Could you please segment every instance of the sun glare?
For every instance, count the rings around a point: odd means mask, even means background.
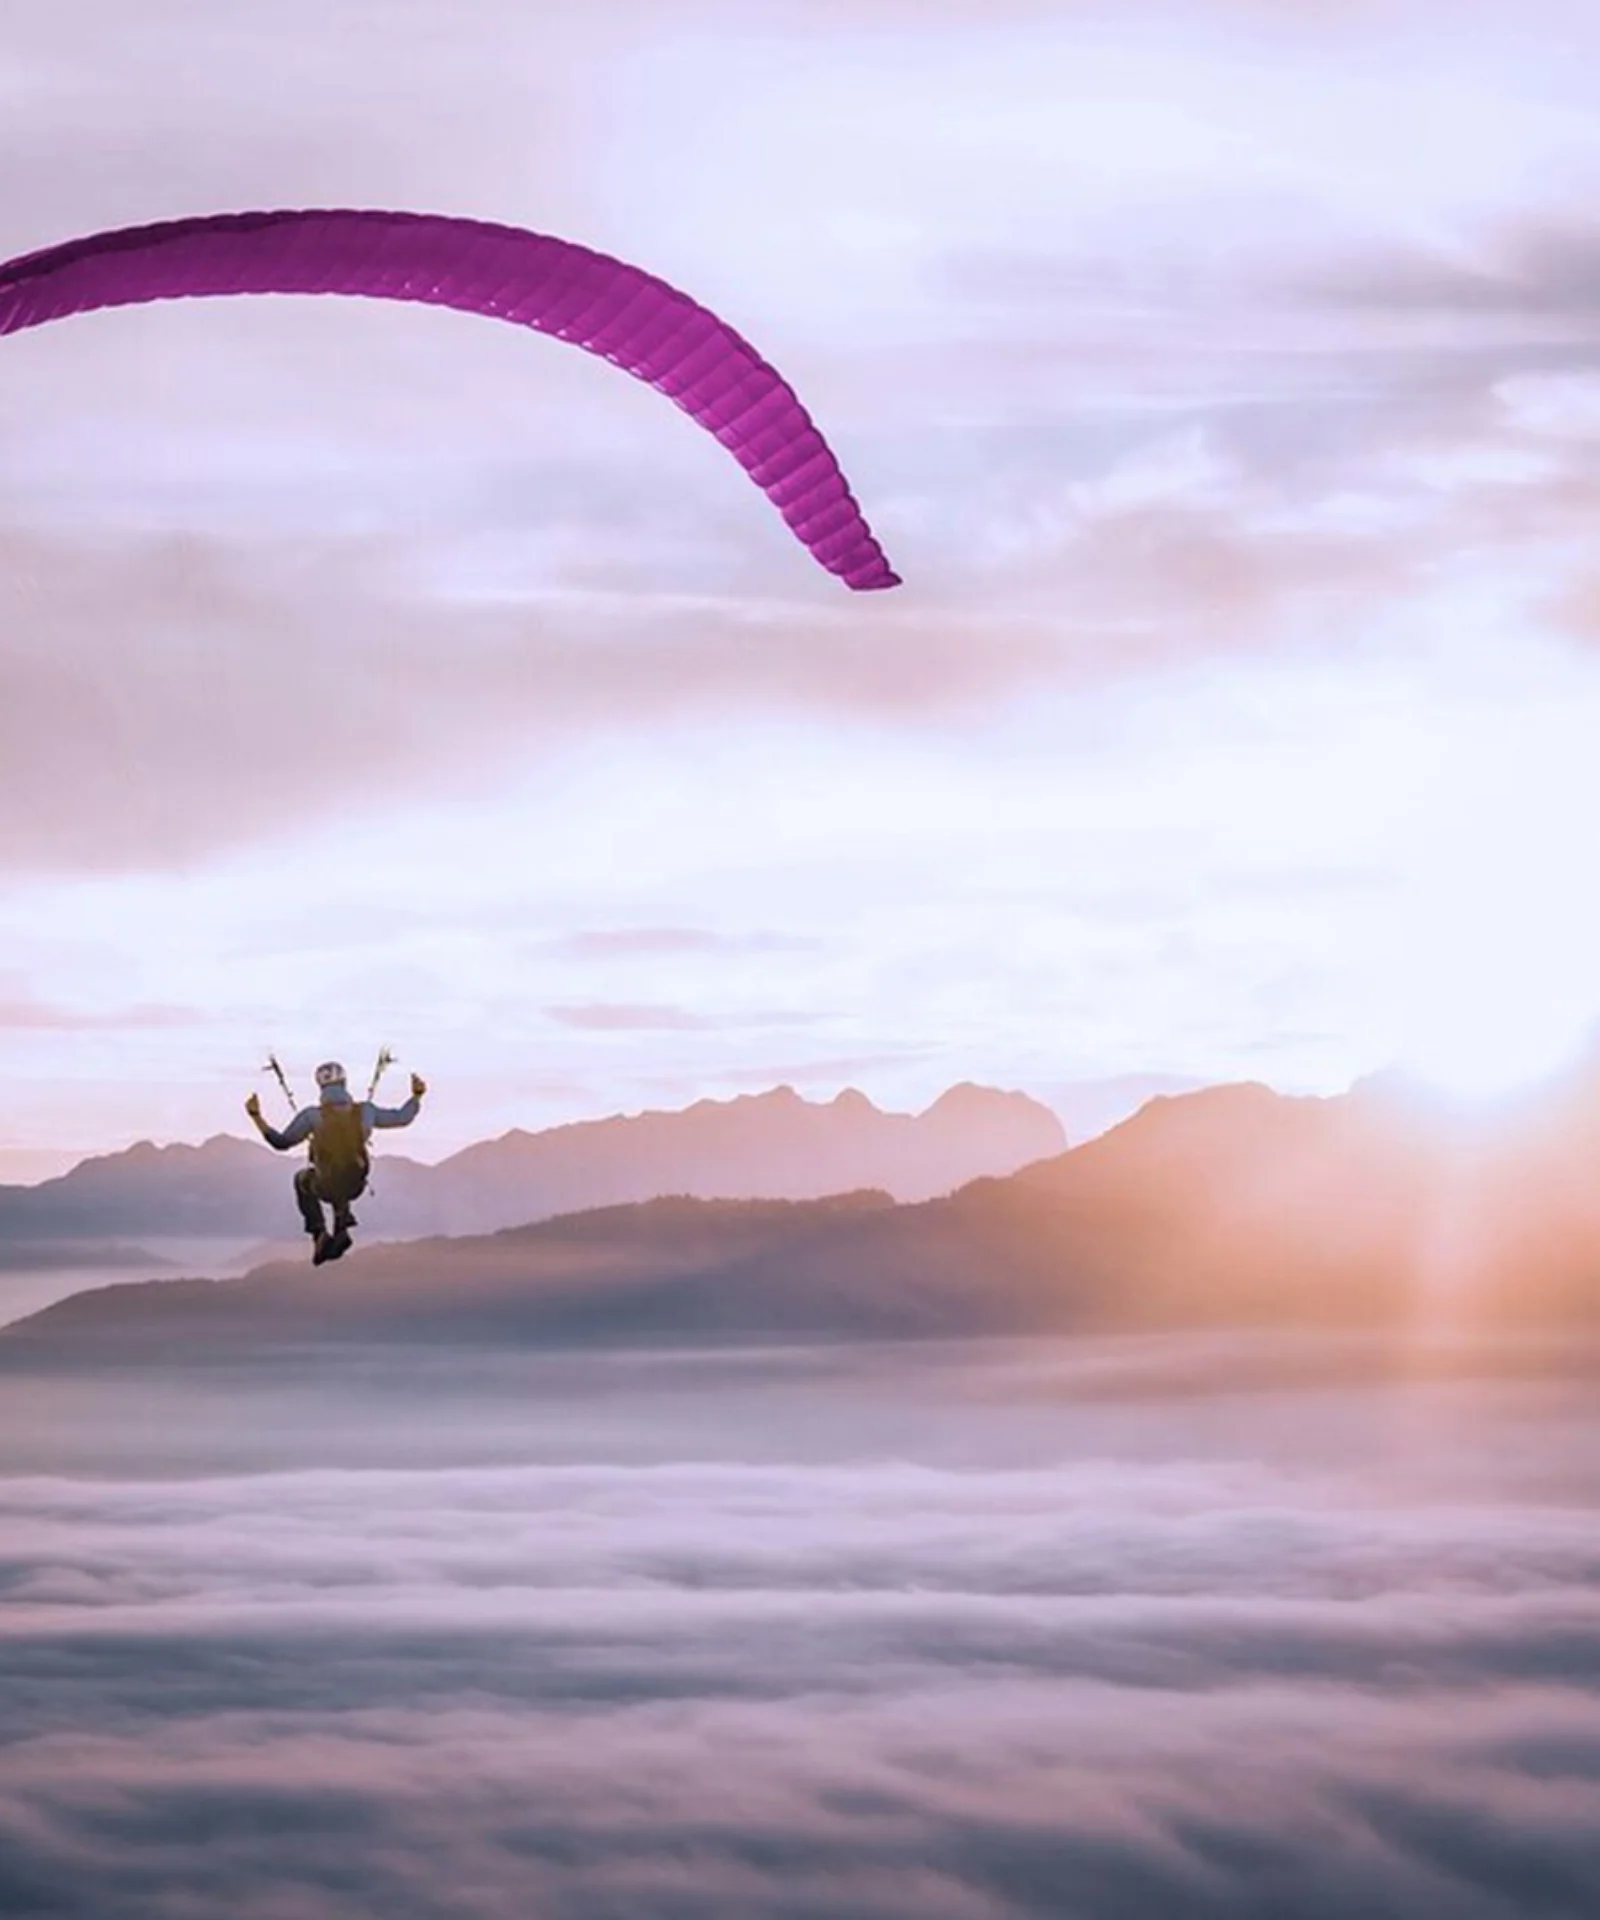
[[[1587,995],[1552,993],[1549,982],[1525,982],[1515,989],[1503,982],[1494,993],[1483,980],[1460,979],[1438,987],[1426,1006],[1414,1011],[1397,1064],[1412,1077],[1454,1098],[1473,1103],[1484,1102],[1537,1085],[1572,1064],[1586,1046],[1597,1014]]]
[[[1545,661],[1548,686],[1495,716],[1484,709],[1452,734],[1429,765],[1426,789],[1405,854],[1411,877],[1397,914],[1384,994],[1393,1056],[1412,1077],[1464,1101],[1485,1102],[1530,1089],[1571,1067],[1592,1047],[1600,1021],[1600,917],[1588,877],[1596,790],[1592,732],[1599,718],[1591,685],[1574,685]]]
[[[1573,1059],[1578,1049],[1579,1035],[1531,1035],[1505,1031],[1488,1040],[1480,1033],[1454,1038],[1443,1035],[1402,1055],[1399,1064],[1407,1074],[1455,1100],[1473,1104],[1489,1102],[1534,1086],[1556,1074]]]

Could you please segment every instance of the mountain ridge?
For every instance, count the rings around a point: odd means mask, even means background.
[[[1402,1344],[1425,1341],[1440,1330],[1600,1329],[1600,1089],[1575,1089],[1513,1127],[1435,1123],[1370,1088],[1331,1098],[1293,1097],[1248,1084],[1158,1099],[1101,1137],[1003,1176],[983,1176],[944,1196],[906,1204],[873,1190],[819,1200],[666,1198],[575,1213],[491,1235],[369,1247],[332,1270],[276,1262],[235,1281],[122,1285],[62,1302],[0,1334],[0,1348],[14,1355],[106,1348],[237,1352],[263,1341],[455,1342],[517,1348],[584,1340],[650,1344],[1291,1328],[1329,1331],[1380,1330]]]
[[[710,1198],[808,1198],[873,1185],[909,1201],[948,1191],[983,1172],[1003,1172],[1064,1149],[1067,1138],[1053,1113],[1027,1096],[962,1083],[917,1114],[888,1113],[853,1088],[824,1103],[805,1100],[791,1087],[530,1131],[515,1128],[428,1165],[385,1147],[402,1136],[382,1133],[376,1143],[369,1226],[389,1237],[479,1233],[593,1207],[684,1191]],[[277,1156],[258,1142],[218,1133],[200,1144],[140,1142],[31,1187],[0,1187],[0,1240],[144,1235],[270,1237],[296,1225],[288,1174],[301,1156]]]

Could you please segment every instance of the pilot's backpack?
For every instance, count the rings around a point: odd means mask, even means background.
[[[324,1106],[310,1137],[310,1158],[316,1174],[316,1185],[323,1198],[338,1204],[353,1200],[363,1192],[371,1169],[361,1107],[353,1103]]]

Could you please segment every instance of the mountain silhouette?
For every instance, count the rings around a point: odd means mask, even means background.
[[[849,1304],[830,1289],[756,1304],[740,1279],[777,1253],[792,1256],[816,1245],[826,1268],[828,1251],[860,1217],[896,1210],[888,1194],[865,1192],[810,1201],[709,1201],[675,1196],[567,1216],[486,1236],[430,1239],[372,1247],[342,1261],[333,1287],[303,1261],[268,1264],[234,1281],[183,1280],[115,1285],[75,1294],[0,1332],[0,1340],[42,1351],[113,1346],[126,1355],[142,1350],[171,1355],[234,1343],[395,1340],[516,1342],[529,1339],[585,1342],[784,1332],[822,1333],[839,1324]]]
[[[152,1282],[76,1295],[9,1329],[0,1344],[13,1352],[222,1349],[269,1340],[452,1340],[510,1345],[568,1341],[679,1342],[797,1338],[889,1338],[1241,1328],[1377,1329],[1419,1339],[1450,1329],[1594,1328],[1600,1303],[1600,1097],[1577,1086],[1502,1124],[1445,1121],[1379,1084],[1332,1099],[1291,1098],[1248,1084],[1158,1100],[1103,1137],[1002,1178],[983,1177],[942,1198],[904,1205],[877,1191],[806,1202],[668,1199],[586,1212],[488,1236],[434,1239],[370,1248],[331,1271],[274,1263],[234,1282]]]
[[[1061,1151],[1067,1140],[1054,1113],[1023,1095],[961,1084],[918,1115],[884,1112],[854,1089],[824,1103],[808,1102],[790,1087],[724,1101],[702,1100],[681,1111],[644,1113],[503,1136],[473,1145],[430,1167],[376,1143],[368,1226],[388,1237],[485,1233],[567,1213],[677,1193],[717,1198],[808,1198],[871,1186],[908,1201],[948,1192],[982,1173],[1004,1173]],[[199,1146],[139,1144],[122,1152],[85,1161],[65,1175],[32,1187],[0,1187],[0,1240],[133,1236],[271,1238],[296,1226],[288,1178],[300,1155],[277,1155],[260,1143],[219,1135]]]

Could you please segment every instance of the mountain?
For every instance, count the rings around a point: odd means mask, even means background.
[[[1330,1099],[1286,1097],[1259,1085],[1219,1088],[1152,1102],[1118,1128],[1073,1152],[955,1196],[949,1207],[975,1239],[1022,1248],[1013,1266],[1074,1299],[1083,1311],[1126,1327],[1257,1325],[1388,1326],[1422,1335],[1441,1327],[1596,1321],[1600,1302],[1600,1194],[1593,1175],[1600,1149],[1600,1079],[1575,1080],[1516,1113],[1478,1117],[1443,1113],[1391,1083],[1371,1083]]]
[[[861,1093],[849,1089],[827,1103],[810,1103],[789,1087],[721,1102],[706,1099],[682,1111],[642,1113],[530,1132],[515,1130],[428,1166],[379,1147],[365,1221],[387,1237],[484,1233],[557,1215],[677,1193],[717,1198],[807,1198],[863,1187],[881,1188],[900,1200],[916,1200],[946,1192],[983,1173],[1004,1173],[1061,1151],[1067,1142],[1055,1115],[1024,1095],[962,1085],[949,1090],[920,1115],[883,1112]],[[140,1144],[121,1153],[96,1158],[36,1187],[0,1188],[0,1240],[135,1235],[273,1237],[296,1224],[288,1178],[300,1155],[278,1157],[258,1143],[218,1135],[199,1146]]]
[[[571,1341],[686,1342],[1282,1327],[1383,1332],[1420,1343],[1440,1332],[1571,1328],[1591,1335],[1600,1322],[1600,1096],[1580,1087],[1503,1123],[1448,1122],[1380,1086],[1332,1099],[1292,1099],[1253,1085],[1160,1099],[1102,1138],[1003,1178],[979,1178],[948,1197],[899,1206],[881,1192],[811,1202],[662,1200],[583,1213],[499,1234],[374,1247],[331,1269],[271,1264],[236,1282],[153,1282],[77,1295],[0,1334],[0,1352],[232,1350],[270,1340],[488,1341],[497,1346]]]
[[[1082,1152],[1021,1173],[1016,1184],[1075,1224],[1092,1218],[1099,1238],[1115,1241],[1117,1273],[1161,1273],[1163,1281],[1140,1289],[1157,1315],[1279,1310],[1332,1319],[1385,1313],[1417,1328],[1455,1314],[1511,1320],[1531,1315],[1589,1317],[1600,1302],[1600,1076],[1581,1073],[1513,1109],[1481,1114],[1443,1110],[1398,1081],[1378,1080],[1333,1099],[1286,1098],[1259,1086],[1217,1089],[1154,1104]]]
[[[112,1285],[71,1296],[0,1332],[12,1352],[158,1351],[164,1358],[235,1343],[418,1340],[429,1342],[605,1341],[823,1330],[839,1322],[841,1302],[827,1292],[786,1296],[769,1288],[758,1304],[739,1278],[779,1254],[816,1250],[822,1262],[858,1219],[896,1210],[888,1194],[865,1192],[809,1201],[708,1201],[679,1196],[578,1214],[481,1237],[414,1241],[367,1248],[336,1268],[313,1269],[304,1261],[269,1264],[235,1281],[183,1280]]]
[[[726,1198],[806,1198],[867,1187],[882,1188],[898,1200],[919,1200],[952,1190],[983,1173],[1004,1173],[1063,1151],[1067,1140],[1055,1115],[1024,1095],[962,1085],[950,1089],[920,1115],[885,1113],[858,1091],[846,1090],[828,1103],[809,1103],[790,1087],[722,1102],[705,1099],[684,1110],[575,1124],[536,1134],[515,1131],[465,1150],[440,1164],[423,1194],[428,1229],[412,1226],[405,1200],[385,1215],[385,1230],[467,1232],[665,1194]]]
[[[130,1234],[221,1237],[234,1233],[266,1232],[270,1215],[281,1215],[285,1169],[274,1168],[268,1149],[220,1134],[200,1145],[139,1143],[123,1151],[86,1160],[68,1172],[32,1187],[0,1187],[0,1238],[94,1237]]]

